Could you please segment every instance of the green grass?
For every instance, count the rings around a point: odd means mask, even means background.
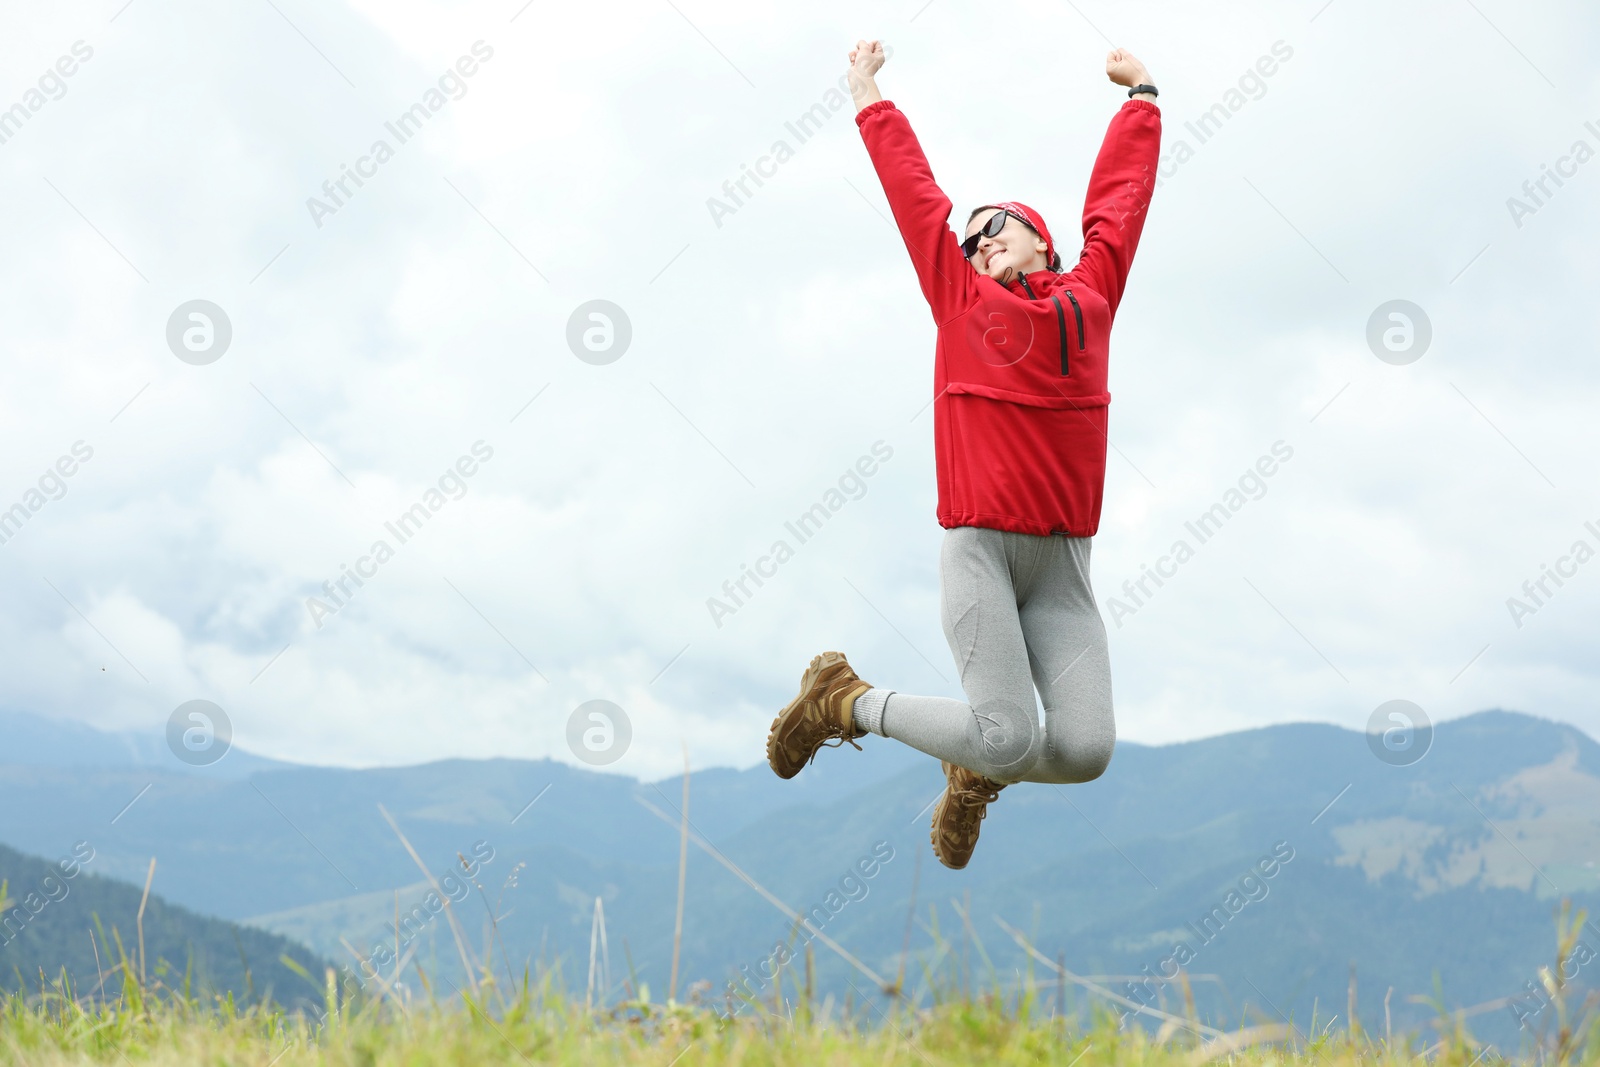
[[[703,1007],[635,1002],[592,1013],[562,998],[520,995],[491,1010],[465,996],[448,1005],[343,1004],[322,1021],[261,1008],[237,1009],[225,1002],[205,1008],[170,997],[157,1004],[132,996],[102,1007],[49,996],[12,997],[0,1013],[0,1063],[43,1067],[60,1064],[420,1065],[425,1064],[717,1065],[1045,1065],[1183,1067],[1211,1061],[1236,1065],[1413,1065],[1423,1053],[1431,1063],[1456,1067],[1507,1062],[1478,1046],[1465,1031],[1450,1027],[1442,1039],[1407,1038],[1384,1044],[1344,1032],[1324,1032],[1308,1041],[1252,1042],[1250,1032],[1204,1042],[1180,1032],[1157,1037],[1138,1027],[1119,1031],[1110,1012],[1084,1027],[1039,1012],[1039,1001],[1026,993],[1010,1006],[991,998],[946,1002],[922,1010],[858,1011],[797,1009],[784,1015],[745,1013],[728,1024]],[[1588,1064],[1600,1059],[1600,1049],[1591,1042],[1558,1056],[1550,1046],[1517,1057],[1525,1062]]]
[[[257,1067],[497,1064],[647,1065],[651,1067],[864,1065],[1126,1067],[1414,1067],[1423,1062],[1443,1067],[1583,1067],[1600,1063],[1600,1027],[1593,1026],[1600,994],[1575,1003],[1563,975],[1585,917],[1564,907],[1558,923],[1555,963],[1540,974],[1549,998],[1519,1050],[1485,1047],[1470,1032],[1471,1015],[1503,1004],[1451,1012],[1438,997],[1435,1022],[1426,1032],[1380,1036],[1357,1028],[1270,1023],[1223,1032],[1200,1023],[1182,977],[1183,1007],[1145,1013],[1158,1030],[1122,1023],[1101,989],[1089,1013],[1056,1013],[1063,1002],[1050,961],[1034,953],[1053,978],[1041,983],[1030,970],[1019,989],[1007,993],[991,972],[989,992],[972,993],[960,969],[923,973],[932,1004],[903,996],[903,977],[869,1000],[812,996],[813,959],[784,968],[769,997],[717,1004],[704,999],[710,983],[696,983],[687,1002],[653,1002],[648,989],[625,982],[628,1000],[596,1007],[565,989],[559,967],[527,972],[514,984],[497,981],[486,951],[466,990],[434,988],[425,972],[413,967],[421,997],[374,980],[367,992],[327,971],[320,986],[320,1009],[288,1012],[271,1000],[245,1005],[146,977],[141,964],[124,952],[90,990],[74,989],[64,973],[53,981],[41,974],[29,991],[0,995],[0,1065],[250,1065]],[[294,967],[316,989],[314,977]]]
[[[1564,1002],[1558,985],[1542,1030],[1510,1056],[1479,1044],[1462,1015],[1443,1012],[1430,1032],[1383,1038],[1365,1032],[1268,1024],[1218,1034],[1190,1015],[1168,1017],[1158,1031],[1119,1023],[1110,1008],[1098,1007],[1090,1019],[1055,1014],[1057,991],[1029,981],[1011,998],[996,992],[969,997],[948,984],[929,1006],[916,1007],[890,995],[868,1003],[813,1002],[795,974],[780,1001],[746,1001],[729,1020],[719,1004],[651,1002],[647,989],[627,1001],[593,1009],[561,990],[557,971],[536,980],[526,973],[516,989],[500,988],[484,973],[473,990],[411,1001],[401,996],[348,996],[328,971],[321,1011],[289,1013],[270,1003],[241,1006],[226,998],[201,999],[172,989],[141,987],[135,965],[126,959],[115,968],[122,989],[114,996],[79,994],[62,979],[0,1000],[0,1065],[135,1064],[166,1065],[361,1065],[507,1064],[638,1065],[657,1067],[800,1065],[1059,1065],[1063,1067],[1197,1067],[1208,1062],[1238,1067],[1413,1067],[1423,1060],[1442,1067],[1495,1067],[1512,1062],[1564,1067],[1600,1063],[1600,1029]]]

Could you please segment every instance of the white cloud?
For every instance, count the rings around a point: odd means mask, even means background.
[[[8,101],[81,38],[95,55],[0,151],[0,186],[14,208],[0,291],[7,357],[0,367],[0,504],[8,506],[80,438],[95,454],[0,552],[9,703],[29,711],[158,730],[177,703],[203,696],[229,709],[241,744],[284,759],[363,764],[502,754],[565,758],[566,715],[598,696],[629,709],[636,740],[616,771],[670,774],[687,739],[698,764],[757,762],[769,718],[817,650],[843,647],[868,679],[906,691],[958,693],[939,625],[931,432],[932,326],[848,110],[839,112],[718,228],[705,205],[833,86],[856,36],[884,36],[896,51],[880,81],[911,119],[958,210],[1003,195],[1035,202],[1069,246],[1088,170],[1121,92],[1103,81],[1100,28],[1144,57],[1161,87],[1168,147],[1280,39],[1294,56],[1158,189],[1113,345],[1112,459],[1094,574],[1104,602],[1281,438],[1295,458],[1111,640],[1122,735],[1153,742],[1308,716],[1358,727],[1381,700],[1406,696],[1440,718],[1501,704],[1600,729],[1591,633],[1600,575],[1585,569],[1517,630],[1503,603],[1596,519],[1595,255],[1600,164],[1585,167],[1518,229],[1505,204],[1600,119],[1591,10],[1432,3],[1401,11],[1357,0],[1283,10],[1156,8],[1036,5],[998,51],[992,15],[912,2],[867,26],[847,4],[780,9],[732,3],[566,7],[361,2],[221,10],[196,3],[31,14],[0,35]],[[719,630],[704,605],[879,438],[895,451],[866,489]],[[320,631],[304,604],[479,439],[495,458]],[[495,50],[455,98],[318,229],[305,205],[481,39]],[[167,315],[196,296],[221,304],[234,324],[233,348],[209,367],[179,363],[163,345]],[[609,367],[580,363],[563,341],[572,309],[594,297],[619,302],[633,321],[633,347]],[[1397,296],[1427,309],[1435,339],[1420,363],[1388,367],[1364,347],[1367,315]],[[94,622],[98,637],[45,583],[49,580]]]

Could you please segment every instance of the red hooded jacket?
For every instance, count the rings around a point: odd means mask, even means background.
[[[908,249],[937,327],[934,383],[938,518],[941,527],[978,526],[1038,535],[1091,536],[1097,532],[1102,504],[1107,442],[1107,369],[1109,336],[1154,187],[1161,132],[1159,108],[1146,100],[1130,100],[1113,116],[1090,178],[1083,218],[1084,244],[1077,265],[1062,275],[1045,269],[1001,283],[979,273],[960,253],[960,238],[949,226],[952,203],[939,188],[908,120],[886,99],[861,108],[855,118]],[[1023,204],[1008,204],[1031,220],[1055,252],[1042,218]]]

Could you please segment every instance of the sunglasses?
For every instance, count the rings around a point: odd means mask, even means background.
[[[1037,234],[1037,230],[1023,218],[1005,209],[1001,209],[988,219],[979,231],[967,237],[961,244],[961,250],[964,258],[970,259],[976,254],[980,241],[984,237],[994,238],[1000,234],[1008,217],[1015,218],[1030,230]]]

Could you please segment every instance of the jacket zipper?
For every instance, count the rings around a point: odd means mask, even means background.
[[[1055,303],[1061,354],[1061,372],[1063,376],[1070,376],[1069,346],[1063,306],[1058,297],[1051,295],[1050,300]],[[1067,287],[1066,294],[1074,309],[1078,340],[1078,351],[1085,351],[1084,325],[1081,307],[1071,289]],[[1024,274],[1017,277],[1030,299],[1037,299]]]
[[[1069,351],[1068,340],[1063,307],[1058,297],[1052,295],[1050,299],[1055,304],[1060,344],[1061,370],[1062,376],[1070,376]]]
[[[1078,348],[1081,353],[1085,347],[1084,322],[1081,308],[1071,289],[1067,287],[1066,294],[1074,309],[1079,341]]]

